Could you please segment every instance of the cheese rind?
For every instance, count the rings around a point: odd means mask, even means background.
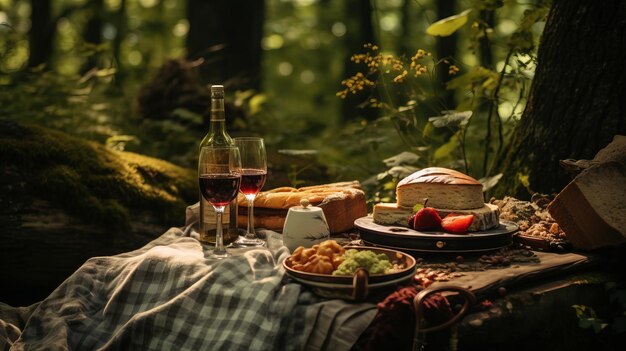
[[[434,208],[442,218],[451,213],[461,214],[465,215],[474,214],[474,219],[468,230],[471,231],[478,231],[491,229],[499,226],[499,210],[498,206],[491,204],[483,204],[482,208],[465,210],[451,209],[444,209]],[[402,207],[395,203],[379,203],[374,206],[373,213],[373,219],[375,223],[383,225],[391,225],[408,227],[408,219],[413,213],[412,208]]]

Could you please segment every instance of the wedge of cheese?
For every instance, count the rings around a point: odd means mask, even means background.
[[[465,210],[451,209],[446,209],[434,208],[442,218],[451,213],[462,214],[466,215],[470,214],[474,214],[474,219],[468,231],[479,231],[491,229],[499,226],[499,208],[495,205],[485,203],[483,207],[476,209]],[[408,227],[408,219],[413,213],[412,208],[402,207],[395,203],[377,203],[373,209],[373,219],[375,223],[383,225],[391,225]]]

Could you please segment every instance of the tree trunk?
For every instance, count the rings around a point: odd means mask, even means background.
[[[618,0],[599,2],[554,0],[544,31],[538,53],[538,64],[528,103],[510,144],[501,157],[497,166],[504,174],[495,196],[512,195],[524,199],[534,192],[552,194],[560,191],[571,179],[559,165],[559,160],[570,158],[577,159],[590,159],[617,134],[626,134],[626,72],[623,68],[626,56],[626,2]],[[528,189],[523,183],[524,176],[528,176]]]
[[[115,84],[118,86],[122,86],[125,79],[126,72],[122,64],[121,55],[121,46],[124,39],[126,35],[127,27],[127,21],[126,23],[127,15],[126,0],[121,0],[120,3],[119,8],[114,15],[114,22],[116,30],[116,34],[112,41],[112,52],[116,65],[116,75]]]
[[[489,29],[494,29],[495,25],[495,11],[491,9],[480,10],[480,17],[483,23],[485,29],[482,37],[479,41],[479,56],[482,66],[493,69],[493,52],[491,42],[486,31]]]
[[[265,1],[225,0],[206,1],[202,0],[187,0],[187,15],[190,25],[186,43],[187,49],[187,57],[191,59],[204,58],[207,63],[200,68],[200,75],[207,81],[214,83],[222,83],[233,89],[259,89],[261,80],[261,40],[263,36],[263,29],[265,9]]]
[[[347,32],[346,30],[345,41],[347,50],[344,62],[344,77],[349,77],[357,73],[358,68],[350,59],[352,55],[364,52],[364,44],[370,43],[375,44],[374,30],[372,20],[372,14],[373,8],[370,0],[349,0],[345,2],[345,9]],[[356,96],[349,93],[342,103],[342,120],[345,122],[361,117],[371,120],[377,116],[376,111],[366,106],[360,108],[359,106],[364,100],[362,96]]]
[[[52,24],[51,11],[51,0],[32,0],[31,3],[31,17],[30,15],[31,27],[29,33],[29,50],[28,67],[34,67],[48,62],[52,52],[52,41],[54,28]]]
[[[92,0],[89,5],[89,11],[90,17],[85,27],[84,34],[84,39],[86,43],[97,45],[102,44],[102,32],[104,9],[104,0]],[[96,53],[88,57],[83,70],[85,71],[98,66],[98,54]]]

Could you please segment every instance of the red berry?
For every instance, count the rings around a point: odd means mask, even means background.
[[[415,214],[413,218],[412,228],[418,230],[434,230],[441,229],[441,222],[442,220],[439,215],[434,208],[430,207],[424,207]]]
[[[447,215],[441,222],[442,227],[446,232],[458,234],[466,233],[473,221],[475,215],[466,215],[456,214],[452,213]]]

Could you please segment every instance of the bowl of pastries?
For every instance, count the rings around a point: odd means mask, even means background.
[[[397,250],[362,246],[342,246],[334,240],[327,240],[311,247],[298,247],[293,252],[283,263],[287,275],[296,281],[311,288],[315,294],[323,297],[362,301],[379,293],[391,291],[398,285],[411,280],[415,271],[416,262],[413,257]]]

